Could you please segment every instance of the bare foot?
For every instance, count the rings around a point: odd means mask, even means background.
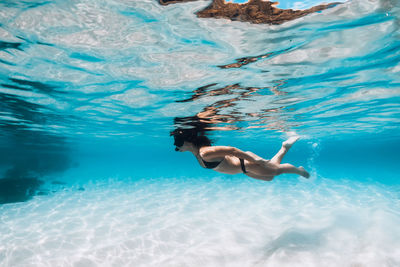
[[[300,169],[302,173],[300,175],[306,178],[309,178],[310,176],[310,174],[304,169],[305,168],[301,166],[297,169]]]
[[[288,149],[301,137],[298,136],[293,136],[289,138],[289,139],[282,143],[282,146]]]

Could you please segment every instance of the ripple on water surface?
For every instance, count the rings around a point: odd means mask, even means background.
[[[100,137],[116,135],[134,137],[146,130],[154,135],[159,134],[154,129],[171,129],[174,117],[192,118],[201,112],[216,125],[234,129],[295,130],[321,137],[334,133],[339,135],[366,132],[372,133],[397,129],[399,120],[399,62],[398,21],[399,7],[391,1],[349,1],[318,13],[314,13],[280,25],[258,25],[222,19],[198,18],[194,13],[209,4],[201,1],[163,6],[154,0],[105,2],[80,0],[65,2],[45,2],[33,6],[23,2],[16,4],[3,4],[0,14],[0,98],[4,108],[0,113],[0,123],[8,129],[21,129],[70,136],[82,135]],[[145,126],[150,123],[157,126],[150,129]],[[23,107],[30,107],[28,115]]]

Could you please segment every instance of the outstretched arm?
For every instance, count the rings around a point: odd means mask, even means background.
[[[226,156],[234,156],[238,158],[241,158],[250,162],[254,162],[256,163],[265,160],[251,152],[245,152],[239,149],[234,147],[224,146],[212,146],[210,147],[204,147],[200,149],[200,155],[204,160],[208,160],[212,161],[213,160],[222,158]]]

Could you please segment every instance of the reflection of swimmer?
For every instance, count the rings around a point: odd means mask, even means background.
[[[282,146],[278,153],[270,160],[266,160],[249,151],[245,152],[234,147],[224,146],[211,146],[211,141],[205,136],[199,136],[196,134],[189,134],[182,131],[176,131],[172,133],[174,135],[176,150],[182,152],[187,151],[192,152],[202,167],[212,169],[218,172],[229,174],[237,174],[242,172],[250,177],[266,181],[271,181],[276,176],[285,173],[294,173],[307,178],[311,175],[302,167],[296,167],[288,163],[280,164],[283,157],[293,144],[297,141],[299,137],[292,137],[282,143]]]

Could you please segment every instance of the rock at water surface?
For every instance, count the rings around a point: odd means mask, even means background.
[[[325,9],[330,8],[340,3],[333,3],[318,5],[308,9],[303,10],[281,9],[274,6],[278,4],[278,2],[274,2],[259,0],[251,0],[246,3],[241,4],[235,3],[228,3],[223,0],[213,0],[211,4],[204,9],[196,13],[197,16],[201,18],[222,18],[229,19],[233,21],[237,21],[248,22],[256,24],[267,24],[278,25],[304,16],[308,14],[321,11]],[[159,3],[164,5],[194,1],[196,0],[159,0]]]

